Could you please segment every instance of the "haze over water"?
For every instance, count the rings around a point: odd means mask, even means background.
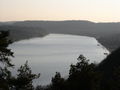
[[[16,42],[9,46],[13,50],[15,57],[13,60],[13,64],[14,62],[17,67],[24,64],[27,59],[34,73],[41,73],[40,79],[39,80],[35,80],[34,83],[37,85],[41,84],[44,85],[49,84],[51,79],[55,74],[56,71],[61,73],[63,77],[67,77],[70,67],[71,64],[75,64],[77,61],[77,57],[81,54],[82,54],[89,59],[90,59],[90,62],[99,62],[105,58],[107,56],[103,53],[110,53],[98,43],[95,38],[82,36],[67,35],[57,34],[49,34],[49,35],[43,38],[35,38],[27,40],[23,40],[18,42]]]

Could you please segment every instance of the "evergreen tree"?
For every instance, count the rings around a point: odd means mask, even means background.
[[[77,60],[78,60],[78,63],[75,65],[71,65],[70,72],[69,73],[69,77],[67,81],[69,85],[68,88],[69,86],[69,90],[97,90],[95,87],[94,89],[92,88],[97,86],[93,84],[95,79],[97,79],[97,74],[96,76],[97,72],[95,72],[95,69],[96,65],[92,63],[89,63],[89,59],[88,61],[83,55],[80,55]]]
[[[63,90],[64,88],[64,80],[65,82],[64,78],[62,78],[60,73],[58,72],[57,71],[55,75],[52,79],[52,90]]]
[[[25,61],[27,62],[18,69],[18,73],[15,83],[14,81],[14,85],[16,89],[17,90],[34,90],[33,81],[35,79],[39,78],[40,76],[40,74],[36,75],[38,74],[33,74],[31,68],[29,66],[27,61]]]
[[[0,89],[7,90],[9,89],[9,79],[11,76],[11,72],[7,69],[14,66],[13,65],[11,62],[10,57],[13,57],[13,53],[10,48],[9,50],[8,47],[10,43],[11,45],[11,41],[9,40],[8,39],[9,32],[7,31],[0,31]]]

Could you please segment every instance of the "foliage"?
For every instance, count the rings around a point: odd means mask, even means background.
[[[26,63],[19,68],[17,72],[18,72],[16,77],[11,75],[11,71],[9,71],[9,68],[14,66],[11,62],[10,58],[13,57],[13,53],[10,48],[9,50],[8,47],[10,43],[11,45],[11,41],[7,38],[9,34],[9,32],[5,31],[0,31],[0,90],[116,90],[120,90],[120,63],[119,59],[120,52],[120,48],[112,53],[104,60],[98,65],[97,65],[93,63],[89,63],[89,60],[87,59],[82,55],[79,56],[77,60],[79,61],[74,65],[72,64],[70,67],[69,74],[67,79],[62,78],[60,73],[58,72],[56,72],[55,76],[52,78],[51,83],[51,84],[45,87],[44,85],[44,87],[40,85],[36,87],[36,89],[34,88],[33,84],[33,80],[39,78],[40,76],[40,74],[33,74],[31,69],[28,64],[28,61],[26,61]]]
[[[57,71],[55,75],[52,79],[52,89],[55,90],[60,90],[64,88],[64,80],[65,82],[64,78],[62,78],[60,73],[58,72]]]
[[[99,73],[95,71],[95,69],[96,65],[92,63],[89,63],[89,59],[88,61],[83,55],[80,55],[77,60],[78,60],[78,63],[75,65],[71,65],[69,76],[68,81],[70,88],[69,90],[74,90],[72,89],[81,90],[93,90],[93,87],[95,87],[94,90],[98,89],[97,88],[97,83],[99,82],[95,83],[94,82],[97,78],[98,80]]]
[[[10,45],[8,44],[11,44],[11,42],[12,41],[8,40],[7,36],[8,38],[9,32],[7,31],[0,31],[0,62],[1,62],[7,66],[5,67],[10,67],[14,65],[10,63],[12,62],[9,61],[11,61],[9,57],[13,57],[13,52],[11,52],[11,49],[6,48]]]
[[[80,55],[77,60],[79,61],[75,64],[77,65],[71,65],[70,68],[69,75],[67,79],[66,80],[61,77],[60,73],[56,72],[56,75],[52,78],[52,82],[51,87],[49,87],[46,89],[44,90],[100,90],[99,88],[101,77],[100,73],[95,70],[96,68],[96,64],[90,63],[89,64],[89,60],[88,60],[82,55]]]
[[[16,89],[17,90],[22,90],[20,89],[25,90],[33,90],[34,88],[33,84],[33,80],[39,78],[40,76],[40,74],[36,75],[38,74],[33,74],[31,69],[28,65],[28,62],[26,61],[27,62],[18,69],[18,74],[16,80],[15,78],[15,82],[13,82],[13,84]]]
[[[13,57],[13,53],[10,48],[9,50],[8,47],[10,43],[11,45],[11,41],[9,40],[8,39],[9,32],[7,31],[0,31],[0,83],[3,83],[1,84],[0,85],[0,89],[3,89],[8,90],[9,88],[9,78],[11,77],[11,73],[8,69],[9,67],[13,67],[13,64],[11,62],[10,57]]]
[[[9,44],[11,44],[11,42],[8,38],[9,32],[7,31],[0,31],[0,90],[14,90],[12,89],[17,90],[33,90],[34,88],[32,84],[34,79],[35,79],[39,78],[40,74],[36,75],[38,74],[33,74],[31,69],[28,64],[28,62],[27,62],[18,69],[18,72],[17,77],[11,75],[11,71],[9,71],[9,68],[14,66],[11,62],[10,56],[11,57],[13,57],[13,52],[11,52],[11,49],[8,49]]]

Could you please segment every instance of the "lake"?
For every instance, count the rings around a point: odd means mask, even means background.
[[[38,80],[34,80],[34,84],[37,85],[41,84],[42,85],[46,85],[50,83],[51,79],[55,74],[56,71],[61,73],[62,76],[66,78],[68,75],[70,67],[71,64],[75,64],[77,61],[77,57],[81,54],[82,54],[92,62],[98,63],[106,57],[107,56],[103,53],[109,53],[109,51],[104,48],[96,39],[92,37],[80,36],[71,35],[55,34],[50,34],[42,38],[36,38],[25,40],[21,40],[23,41],[16,42],[10,45],[9,48],[11,48],[14,53],[15,59],[14,57],[12,62],[16,65],[16,68],[13,70],[15,70],[13,74],[15,74],[16,69],[26,62],[27,59],[30,66],[33,71],[33,73],[41,73],[41,75],[39,79]]]

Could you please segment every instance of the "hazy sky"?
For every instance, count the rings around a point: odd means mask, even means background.
[[[88,20],[98,22],[120,22],[120,0],[0,0],[0,21],[8,21],[25,20]]]

